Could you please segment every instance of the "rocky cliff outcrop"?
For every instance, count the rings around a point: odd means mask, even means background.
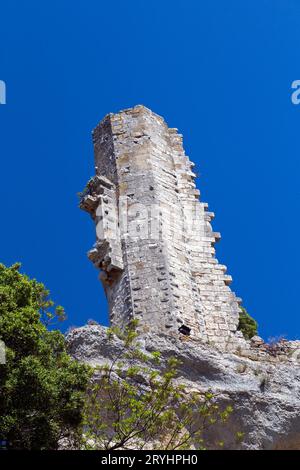
[[[231,276],[225,273],[227,268],[216,260],[214,245],[221,235],[213,230],[211,223],[215,213],[208,211],[208,204],[199,200],[200,192],[196,187],[194,165],[184,151],[181,134],[176,129],[168,127],[163,118],[143,106],[137,106],[105,117],[94,130],[95,174],[81,194],[80,207],[90,214],[96,225],[96,243],[88,255],[96,268],[100,270],[100,277],[108,300],[110,324],[122,328],[133,320],[138,321],[139,339],[145,351],[159,351],[162,357],[161,368],[165,366],[168,358],[173,355],[181,361],[177,380],[186,386],[186,390],[212,391],[223,404],[232,404],[234,410],[226,429],[214,428],[214,435],[206,435],[211,448],[219,437],[224,440],[226,448],[265,449],[300,449],[300,342],[281,341],[270,346],[257,336],[248,342],[239,327],[241,299],[230,289]],[[95,366],[112,360],[123,346],[119,340],[109,341],[104,327],[95,324],[72,330],[67,337],[68,347],[74,358]],[[243,432],[246,438],[238,445],[235,439],[236,432]]]
[[[218,394],[218,400],[225,404],[232,404],[234,411],[225,427],[213,429],[213,433],[205,436],[212,448],[219,437],[223,440],[227,449],[300,449],[300,371],[299,362],[300,342],[287,342],[269,348],[256,338],[249,346],[249,349],[239,350],[233,353],[217,350],[216,347],[184,335],[172,336],[165,334],[144,334],[139,337],[140,343],[145,352],[160,351],[162,360],[159,367],[163,369],[169,356],[174,356],[182,362],[179,368],[178,381],[186,386],[186,390],[195,390],[204,391],[209,389]],[[95,366],[110,362],[122,348],[122,342],[118,338],[108,339],[106,328],[99,325],[91,325],[72,330],[67,336],[68,349],[74,358],[82,362]],[[236,432],[244,432],[244,439],[238,445],[235,438]]]

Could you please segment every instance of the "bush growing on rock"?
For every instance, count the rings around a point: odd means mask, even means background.
[[[115,334],[123,339],[123,347],[111,363],[97,368],[95,372],[94,379],[89,388],[84,409],[84,415],[81,441],[78,446],[85,449],[111,450],[122,449],[142,449],[149,448],[168,450],[197,448],[204,449],[203,431],[215,424],[226,421],[232,410],[231,405],[221,410],[216,402],[216,398],[212,392],[203,393],[187,390],[183,385],[179,385],[176,380],[178,361],[174,358],[170,358],[165,369],[161,373],[157,367],[160,362],[160,352],[145,353],[141,348],[138,341],[136,330],[136,322],[132,322],[123,334],[117,329],[110,329],[108,333],[111,338]]]
[[[258,334],[258,325],[256,321],[252,318],[244,307],[241,307],[239,318],[238,330],[242,331],[243,334],[246,339],[250,339]]]

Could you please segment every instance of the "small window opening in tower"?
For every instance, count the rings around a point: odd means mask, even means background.
[[[190,328],[187,326],[183,324],[183,325],[180,326],[178,330],[181,333],[185,335],[189,336],[191,332],[191,328]]]

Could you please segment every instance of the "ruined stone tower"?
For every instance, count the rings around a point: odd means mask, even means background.
[[[229,287],[231,277],[225,274],[227,268],[216,261],[214,245],[221,235],[212,231],[210,223],[215,214],[208,211],[207,204],[199,201],[199,192],[194,182],[193,164],[185,154],[182,144],[182,136],[173,128],[169,128],[162,118],[143,106],[138,106],[117,113],[107,115],[93,131],[96,176],[90,180],[81,196],[80,207],[90,213],[96,224],[97,241],[88,255],[95,266],[101,270],[100,277],[108,299],[111,323],[122,327],[132,318],[138,319],[141,330],[148,331],[190,335],[222,346],[231,342],[242,335],[237,330],[239,311],[239,300]]]

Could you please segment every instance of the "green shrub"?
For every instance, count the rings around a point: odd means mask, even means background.
[[[119,337],[123,342],[123,346],[111,362],[98,367],[96,371],[97,380],[91,383],[85,403],[82,435],[82,439],[77,446],[82,449],[104,450],[131,449],[142,450],[150,446],[155,449],[172,450],[205,449],[204,433],[209,428],[226,423],[233,410],[231,405],[219,406],[217,396],[210,392],[191,391],[188,386],[177,383],[179,361],[171,356],[160,370],[161,360],[160,354],[157,350],[149,354],[142,350],[137,338],[136,326],[137,322],[133,321],[123,333],[115,327],[108,330],[108,338]],[[224,443],[218,442],[215,447],[221,447]]]
[[[243,334],[246,339],[250,339],[254,336],[258,334],[258,325],[256,321],[249,315],[245,308],[241,307],[240,312],[239,319],[238,330],[242,331]]]
[[[55,307],[44,285],[19,272],[20,263],[9,267],[0,264],[0,339],[5,343],[6,357],[6,364],[0,364],[0,440],[8,441],[10,448],[21,449],[57,449],[60,438],[68,437],[77,432],[80,423],[85,391],[90,373],[87,367],[74,361],[66,352],[64,336],[57,330],[48,331],[47,327],[54,320],[63,320],[65,315],[62,307]]]

